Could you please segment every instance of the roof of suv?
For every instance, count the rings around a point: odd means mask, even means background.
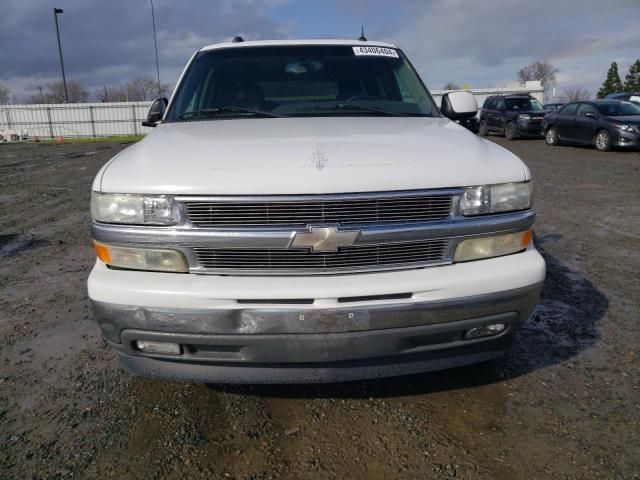
[[[252,41],[230,42],[217,43],[202,47],[199,51],[204,51],[225,48],[238,48],[256,46],[280,46],[325,45],[363,46],[391,48],[398,49],[396,45],[388,43],[372,41],[367,41],[344,39],[309,39],[305,40],[299,39],[297,40],[262,40]]]
[[[528,94],[509,94],[503,95],[505,94],[500,94],[498,95],[493,95],[486,98],[503,98],[507,99],[520,98],[535,98]]]
[[[621,97],[634,96],[640,96],[640,92],[619,92],[615,93],[609,94],[605,96],[605,99],[617,99]]]

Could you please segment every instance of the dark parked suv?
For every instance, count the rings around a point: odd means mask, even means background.
[[[485,101],[480,113],[479,128],[479,135],[485,136],[490,133],[504,134],[507,139],[512,140],[520,136],[533,137],[542,137],[542,120],[546,112],[538,100],[529,95],[497,95],[488,97]]]

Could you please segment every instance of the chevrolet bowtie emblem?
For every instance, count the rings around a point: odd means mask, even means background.
[[[360,232],[357,230],[348,230],[342,231],[333,226],[323,227],[315,227],[311,226],[308,232],[294,232],[290,244],[290,248],[309,248],[313,252],[335,252],[341,247],[352,246]]]

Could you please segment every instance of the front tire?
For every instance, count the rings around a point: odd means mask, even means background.
[[[547,145],[554,146],[558,145],[559,141],[558,135],[557,131],[555,127],[551,127],[546,131],[545,136],[545,140],[547,144]]]
[[[505,126],[504,135],[505,133],[505,138],[508,140],[513,140],[517,137],[515,125],[514,126],[513,122],[508,122]]]
[[[478,127],[478,135],[484,137],[488,135],[488,129],[486,120],[481,120]]]
[[[607,130],[599,130],[595,137],[594,142],[595,146],[598,151],[605,152],[611,150],[611,136]]]

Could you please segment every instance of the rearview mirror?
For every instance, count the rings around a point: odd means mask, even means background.
[[[142,122],[142,126],[149,127],[155,127],[162,119],[166,110],[168,104],[168,100],[164,97],[159,97],[154,100],[151,105],[145,121]]]
[[[597,118],[597,115],[594,113],[590,112],[586,112],[584,115],[584,116],[595,119]]]
[[[443,95],[441,103],[441,112],[448,118],[452,120],[461,120],[470,118],[476,115],[478,110],[478,106],[475,97],[469,92],[453,92]]]

